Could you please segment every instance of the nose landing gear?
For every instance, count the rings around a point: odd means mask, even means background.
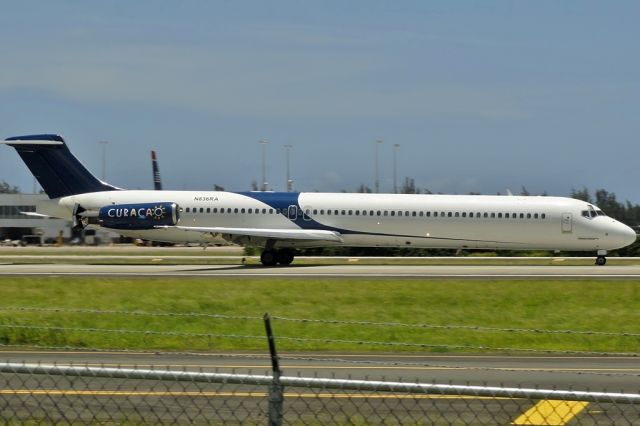
[[[598,250],[596,259],[595,264],[601,266],[606,264],[606,257],[607,251],[605,250]]]

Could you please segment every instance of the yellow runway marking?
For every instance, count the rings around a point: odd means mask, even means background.
[[[544,426],[560,426],[565,425],[584,409],[589,404],[585,402],[556,400],[542,400],[532,407],[516,419],[512,424],[517,425]]]

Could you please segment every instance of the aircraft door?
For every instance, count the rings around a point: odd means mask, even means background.
[[[572,232],[572,213],[562,213],[562,217],[561,228],[563,233],[568,233]]]
[[[296,205],[290,205],[288,208],[288,218],[295,221],[297,218],[298,213],[298,209]]]

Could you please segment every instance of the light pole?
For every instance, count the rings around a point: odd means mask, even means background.
[[[109,142],[105,140],[103,140],[98,142],[102,147],[102,181],[105,182],[106,180],[106,147]]]
[[[260,140],[259,142],[262,146],[262,174],[261,191],[267,191],[267,188],[268,184],[266,178],[266,146],[269,142],[265,140]]]
[[[399,146],[401,145],[397,143],[393,145],[394,150],[393,151],[393,173],[394,189],[394,193],[398,194],[397,179],[397,153]]]
[[[284,146],[286,154],[286,188],[287,192],[292,192],[293,188],[293,180],[291,179],[290,172],[290,152],[293,147],[292,145],[288,144]]]
[[[375,150],[375,192],[379,194],[379,146],[384,142],[381,139],[376,141]]]

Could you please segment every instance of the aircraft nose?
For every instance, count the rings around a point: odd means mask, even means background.
[[[614,233],[613,234],[617,241],[616,241],[619,245],[620,248],[625,247],[634,243],[637,237],[636,233],[633,229],[626,225],[622,223],[618,222]]]

